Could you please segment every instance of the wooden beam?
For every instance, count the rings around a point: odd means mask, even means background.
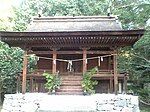
[[[23,66],[23,73],[22,77],[23,75],[22,80],[22,94],[25,94],[26,92],[26,83],[27,69],[27,51],[24,52]]]
[[[83,51],[56,51],[57,54],[83,54]],[[111,51],[87,51],[87,54],[112,54],[115,52]],[[33,51],[31,52],[31,51],[27,53],[29,54],[38,54],[36,55],[40,54],[38,55],[43,54],[53,54],[53,51]]]
[[[56,74],[56,61],[57,55],[56,50],[53,50],[53,58],[52,69],[52,73],[55,74]]]
[[[81,46],[80,44],[75,44],[77,43],[71,44],[62,43],[58,45],[56,42],[56,44],[52,43],[54,44],[40,43],[36,43],[34,44],[28,44],[28,46],[31,46],[33,48],[54,48],[52,47],[59,48],[63,48],[72,47],[73,49],[73,47],[77,48]],[[18,44],[18,45],[14,44],[17,46],[21,46]],[[6,41],[6,43],[7,43],[7,42]],[[95,45],[94,46],[95,48]],[[92,47],[93,47],[93,46],[92,45]]]
[[[112,66],[111,62],[112,62],[110,55],[108,58],[108,70],[111,70],[112,68],[111,64]],[[111,54],[112,54],[112,53],[111,52]]]
[[[37,37],[41,38],[42,37],[64,37],[69,35],[70,36],[93,36],[97,35],[100,36],[98,35],[103,36],[121,36],[125,35],[126,36],[139,35],[143,35],[145,31],[144,29],[140,29],[138,30],[126,30],[110,31],[74,31],[70,32],[72,31],[68,32],[69,31],[63,32],[11,32],[1,31],[0,34],[1,37],[9,37],[9,38],[13,37],[17,38],[15,37],[23,37],[21,38],[27,37],[34,38],[32,37]]]
[[[120,43],[115,42],[113,43],[106,43],[98,42],[94,42],[90,44],[86,43],[74,43],[70,42],[70,44],[63,42],[65,43],[55,43],[51,42],[51,44],[47,43],[40,42],[36,43],[29,43],[28,45],[29,47],[40,48],[45,48],[49,47],[54,48],[52,47],[59,48],[73,47],[72,48],[86,47],[90,46],[91,47],[99,47],[97,48],[102,47],[109,47],[107,48],[111,47],[118,46],[118,47],[129,46],[136,42],[137,40],[138,39],[134,40],[133,42],[124,42],[124,41]],[[20,46],[18,47],[22,47],[22,45],[23,44],[17,43],[21,41],[19,41],[14,43],[12,42],[6,41],[4,42],[9,43],[10,46],[16,47]],[[119,40],[114,40],[117,41]],[[24,43],[23,41],[22,43]]]
[[[87,70],[87,50],[85,49],[83,49],[83,72],[84,74]]]
[[[117,55],[115,55],[114,54],[113,59],[114,63],[113,61],[114,65],[113,67],[114,69],[114,90],[115,94],[118,94],[118,79],[117,66]]]

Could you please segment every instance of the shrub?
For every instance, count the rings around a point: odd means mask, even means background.
[[[95,93],[94,86],[98,84],[98,81],[94,80],[96,81],[92,80],[92,76],[97,72],[98,68],[96,67],[92,69],[91,70],[84,73],[83,76],[82,86],[84,91],[85,92],[89,94]]]
[[[61,83],[60,78],[58,75],[59,74],[55,74],[43,73],[43,76],[45,76],[47,83],[46,81],[45,88],[49,90],[49,93],[54,92],[55,92],[56,89],[59,89]]]

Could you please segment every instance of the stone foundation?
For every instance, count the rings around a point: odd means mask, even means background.
[[[26,93],[25,95],[19,94],[9,94],[5,95],[5,98],[2,111],[0,112],[67,112],[65,111],[70,112],[139,112],[138,100],[138,96],[126,95],[119,94],[121,95],[107,94],[97,94],[89,96],[71,95],[49,95],[42,93]]]

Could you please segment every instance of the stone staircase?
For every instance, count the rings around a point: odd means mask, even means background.
[[[83,90],[81,85],[82,77],[83,76],[68,75],[63,75],[62,74],[61,79],[62,82],[59,90],[57,90],[56,94],[59,95],[82,95],[83,94]]]

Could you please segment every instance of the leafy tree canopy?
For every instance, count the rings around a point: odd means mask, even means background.
[[[149,0],[25,0],[21,5],[20,7],[14,8],[15,13],[14,24],[15,22],[14,29],[16,31],[24,31],[31,20],[31,19],[33,16],[37,16],[38,14],[42,14],[42,16],[83,16],[102,15],[106,15],[109,13],[113,14],[114,15],[118,15],[119,19],[120,20],[121,20],[123,27],[126,29],[144,28],[145,25],[150,16],[148,14],[150,11],[150,7],[149,9],[150,4]]]

